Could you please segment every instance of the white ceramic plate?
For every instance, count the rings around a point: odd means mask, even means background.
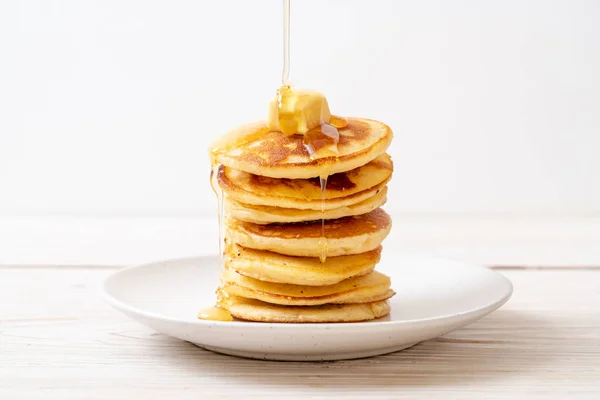
[[[479,319],[498,308],[508,300],[512,292],[512,286],[509,280],[493,270],[444,260],[387,254],[377,266],[378,270],[391,276],[397,295],[391,299],[392,311],[390,315],[373,322],[329,324],[279,324],[244,322],[222,322],[197,320],[198,310],[214,304],[214,293],[218,282],[216,257],[207,257],[167,261],[127,268],[112,274],[105,282],[103,288],[104,295],[111,305],[137,321],[161,333],[190,342],[208,350],[236,356],[274,360],[301,360],[305,361],[351,359],[390,353],[445,334]]]

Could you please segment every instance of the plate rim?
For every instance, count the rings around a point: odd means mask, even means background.
[[[111,281],[120,275],[138,269],[146,268],[168,263],[188,262],[200,259],[218,259],[218,255],[203,254],[203,255],[168,259],[138,264],[118,269],[105,278],[100,287],[101,297],[115,309],[128,315],[137,314],[149,319],[158,320],[181,324],[204,327],[216,327],[230,329],[245,327],[249,329],[296,329],[300,327],[307,327],[325,330],[340,330],[350,327],[361,330],[370,330],[378,328],[392,328],[398,325],[406,326],[440,322],[449,319],[449,320],[482,312],[486,315],[504,305],[511,297],[514,291],[514,287],[511,281],[502,274],[490,268],[473,264],[425,255],[413,255],[415,258],[440,262],[444,262],[469,268],[486,270],[501,279],[508,285],[508,289],[504,296],[493,302],[471,309],[457,313],[432,317],[415,319],[384,321],[370,320],[365,323],[349,322],[323,323],[278,323],[243,321],[213,321],[197,319],[192,321],[149,312],[130,305],[119,300],[109,293],[107,287]],[[410,254],[399,254],[395,255],[407,256]]]

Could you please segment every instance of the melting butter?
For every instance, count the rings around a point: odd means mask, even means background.
[[[267,125],[270,131],[279,131],[285,134],[305,134],[310,130],[325,124],[329,124],[331,117],[328,103],[324,95],[318,92],[293,88],[289,86],[283,86],[278,89],[277,94],[274,99],[270,102]]]

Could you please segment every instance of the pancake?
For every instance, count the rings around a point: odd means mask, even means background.
[[[367,274],[373,271],[375,265],[379,262],[381,253],[381,246],[371,251],[355,255],[330,257],[322,264],[318,258],[308,257],[294,257],[266,251],[250,249],[235,245],[227,247],[225,266],[244,276],[262,281],[313,286],[319,286],[332,285],[347,279]]]
[[[310,257],[320,257],[322,252],[321,240],[322,232],[321,221],[293,224],[276,224],[262,225],[231,219],[228,223],[229,230],[228,235],[233,242],[242,246],[260,250],[267,250],[286,255]],[[327,240],[327,245],[324,252],[327,257],[358,254],[377,248],[389,233],[391,228],[391,219],[386,212],[379,208],[366,214],[325,221],[325,236]]]
[[[220,166],[217,174],[218,184],[230,199],[246,204],[301,209],[321,210],[323,196],[319,178],[303,179],[276,179],[247,173],[222,166]],[[328,177],[325,194],[325,209],[333,209],[358,203],[375,194],[376,190],[382,188],[391,178],[393,166],[390,156],[387,154],[383,154],[365,165],[350,171],[334,174]]]
[[[240,220],[257,224],[282,223],[293,223],[320,220],[323,219],[328,220],[364,214],[368,213],[385,204],[387,197],[387,187],[384,187],[379,193],[359,203],[348,206],[325,211],[317,210],[300,210],[289,208],[249,205],[241,203],[228,199],[225,203],[225,207],[230,217]]]
[[[244,320],[260,322],[295,323],[316,323],[355,322],[371,320],[385,316],[390,313],[390,304],[386,301],[378,301],[370,303],[354,304],[344,304],[342,305],[330,304],[319,306],[302,306],[298,307],[275,305],[256,300],[232,296],[230,299],[229,310],[233,317]]]
[[[347,126],[338,129],[340,134],[337,150],[338,155],[312,158],[303,143],[304,136],[299,134],[289,135],[274,131],[269,131],[265,123],[255,123],[242,126],[218,139],[212,146],[212,156],[216,162],[233,169],[257,175],[275,178],[304,179],[353,170],[370,162],[385,152],[392,139],[392,131],[388,126],[375,120],[355,118],[347,118]]]
[[[309,286],[266,282],[243,276],[232,270],[228,269],[222,274],[223,289],[228,295],[232,295],[260,300],[268,303],[293,306],[308,306],[328,304],[368,303],[376,301],[387,300],[395,294],[390,288],[391,282],[388,276],[375,271],[364,276],[349,279],[333,285],[323,286]]]

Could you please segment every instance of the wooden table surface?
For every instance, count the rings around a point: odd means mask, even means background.
[[[285,399],[390,399],[403,398],[418,399],[545,398],[600,399],[600,269],[500,269],[515,284],[514,296],[504,307],[478,322],[445,336],[394,354],[361,360],[320,363],[273,362],[247,360],[215,354],[154,332],[130,320],[112,309],[99,298],[99,284],[115,267],[2,266],[0,270],[0,400],[35,399]]]

